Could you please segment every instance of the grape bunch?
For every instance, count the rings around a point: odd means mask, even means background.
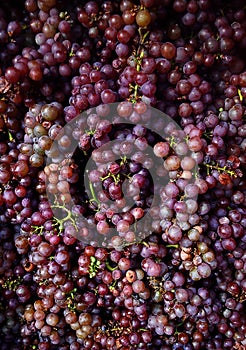
[[[246,350],[246,319],[245,312],[246,290],[246,126],[246,10],[244,1],[197,0],[24,0],[19,2],[2,0],[0,6],[0,350]]]

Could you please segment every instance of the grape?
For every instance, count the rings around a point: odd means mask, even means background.
[[[151,16],[148,10],[141,10],[137,13],[136,18],[136,22],[139,27],[145,27],[149,25],[151,21]]]
[[[156,156],[164,158],[162,157],[164,157],[168,155],[169,151],[170,148],[168,143],[162,142],[162,143],[160,142],[155,145],[153,150]]]

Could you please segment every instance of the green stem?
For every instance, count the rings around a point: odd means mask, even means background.
[[[114,174],[111,174],[111,175],[113,178],[116,185],[119,183],[120,179],[120,177],[118,173],[116,177]]]
[[[115,287],[117,283],[116,279],[115,281],[114,281],[110,284],[109,289],[111,290],[115,289]]]
[[[218,165],[203,164],[201,165],[205,165],[207,168],[208,169],[212,169],[227,173],[228,174],[231,176],[236,176],[235,172],[230,170],[225,167],[227,166],[222,167],[224,168],[218,166]]]
[[[134,88],[134,97],[136,101],[138,97],[138,95],[139,85],[136,84]]]
[[[107,268],[107,269],[112,272],[113,271],[117,269],[118,267],[119,266],[113,267],[111,266],[107,260],[105,264]]]
[[[90,259],[91,262],[89,268],[89,277],[91,278],[95,277],[98,270],[100,266],[100,261],[98,260],[93,256],[91,256]]]
[[[10,142],[12,142],[14,139],[10,131],[8,129],[8,137]]]
[[[43,233],[44,227],[42,226],[32,226],[32,230],[33,228],[32,233],[33,234],[38,232],[38,235],[41,235]]]
[[[243,101],[243,97],[240,89],[238,89],[238,93],[240,101]]]
[[[100,177],[101,181],[103,181],[111,176],[111,174],[109,174],[104,177]]]
[[[92,197],[95,202],[99,205],[100,204],[95,194],[94,188],[92,182],[89,182],[89,186]]]
[[[169,143],[170,141],[170,146],[172,149],[174,145],[175,146],[177,143],[177,142],[174,136],[171,136]]]
[[[120,164],[121,166],[125,164],[126,162],[127,164],[127,158],[128,157],[125,156],[121,157],[121,161]]]
[[[93,136],[95,134],[96,130],[85,130],[85,133],[90,136]]]
[[[70,211],[65,207],[61,205],[57,204],[50,207],[52,208],[61,209],[65,211],[67,214],[68,215],[64,218],[60,220],[55,217],[54,219],[59,223],[59,230],[62,230],[63,228],[63,223],[69,220],[71,220],[72,224],[76,229],[77,227],[76,223],[73,217],[72,216],[71,211]]]
[[[140,38],[140,44],[142,45],[144,44],[146,39],[150,32],[148,31],[143,34],[142,31],[144,30],[141,28],[139,28],[138,31]]]

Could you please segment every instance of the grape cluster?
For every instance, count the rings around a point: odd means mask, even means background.
[[[246,344],[246,237],[245,127],[246,75],[246,13],[244,1],[200,0],[25,0],[19,2],[2,0],[0,6],[0,350],[87,350],[246,350]]]

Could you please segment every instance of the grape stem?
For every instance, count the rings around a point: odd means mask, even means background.
[[[90,136],[93,136],[96,132],[96,130],[85,130],[85,133]]]
[[[67,293],[67,306],[70,311],[76,311],[76,306],[74,302],[75,296],[76,291],[77,293],[77,288],[74,288],[74,289]]]
[[[148,31],[144,33],[141,31],[144,29],[140,28],[138,30],[140,38],[140,43],[137,50],[136,51],[135,55],[136,69],[138,73],[141,69],[142,62],[144,57],[144,50],[142,46],[146,43],[146,39],[149,34],[149,31]],[[130,100],[132,103],[136,103],[139,98],[140,98],[139,93],[139,86],[138,84],[132,85],[130,83],[130,87],[133,91],[133,94]]]
[[[11,142],[15,139],[14,138],[9,130],[8,131],[8,137],[10,142]]]
[[[44,227],[42,226],[34,226],[33,224],[32,229],[34,229],[32,232],[33,234],[37,232],[38,232],[38,235],[41,235],[43,233]]]
[[[128,157],[125,156],[121,157],[121,161],[120,164],[121,166],[127,163],[127,158]]]
[[[183,320],[182,322],[178,323],[180,324],[177,324],[176,328],[175,335],[178,335],[180,332],[179,333],[178,328],[182,326],[184,322]]]
[[[91,256],[90,259],[91,262],[89,268],[89,277],[91,278],[95,277],[100,265],[100,261],[98,260],[93,256]]]
[[[111,266],[107,260],[105,264],[107,269],[112,272],[113,271],[117,269],[118,267],[119,266],[113,267]]]
[[[243,101],[243,96],[240,89],[236,90],[238,91],[238,95],[241,102]]]
[[[21,279],[19,276],[18,278],[13,280],[9,279],[4,282],[3,284],[2,282],[2,288],[7,289],[12,291],[16,291],[16,290],[21,283]]]
[[[112,282],[109,287],[109,290],[112,290],[110,291],[114,290],[117,283],[116,279],[115,281]]]
[[[177,141],[174,136],[171,136],[169,140],[168,141],[170,142],[170,146],[172,149],[174,145],[175,146],[177,143]]]
[[[209,176],[209,169],[219,170],[217,171],[222,172],[224,172],[231,176],[232,177],[236,177],[236,173],[235,172],[230,170],[225,167],[227,166],[221,167],[219,167],[218,164],[214,165],[206,164],[203,163],[202,165],[205,165],[207,168],[207,173]]]
[[[65,207],[61,205],[57,204],[50,207],[53,209],[60,209],[64,210],[67,214],[68,215],[64,218],[59,220],[58,218],[54,217],[54,219],[59,225],[59,230],[61,231],[63,228],[63,223],[69,220],[71,220],[73,226],[77,229],[77,225],[73,217],[72,216],[71,211],[69,210]]]
[[[132,85],[134,84],[129,84],[129,86],[131,89],[132,92],[133,90],[133,94],[131,96],[130,100],[132,103],[136,103],[137,101],[140,97],[141,96],[138,96],[139,89],[139,85],[138,84]],[[137,67],[138,72],[140,69],[138,71],[138,69]]]
[[[213,135],[213,133],[214,132],[211,131],[203,133],[203,136],[207,137],[205,138],[211,139]]]
[[[116,176],[110,172],[107,176],[99,178],[102,180],[100,181],[103,181],[108,178],[112,177],[114,180],[115,184],[118,184],[120,180],[120,177],[118,173],[117,176]]]
[[[89,182],[89,186],[92,197],[94,201],[95,202],[99,205],[100,204],[95,194],[94,188],[92,182]]]

